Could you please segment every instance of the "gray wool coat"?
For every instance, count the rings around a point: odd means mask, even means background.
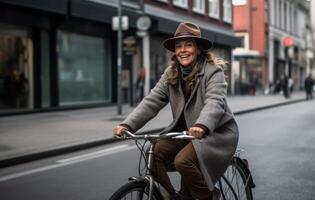
[[[136,108],[132,111],[122,123],[127,124],[135,132],[143,126],[150,120],[156,116],[161,109],[169,103],[171,107],[173,118],[173,122],[165,129],[170,132],[176,124],[183,111],[188,128],[196,124],[201,124],[205,126],[209,129],[209,133],[203,140],[193,140],[193,145],[197,155],[201,171],[204,176],[210,190],[212,191],[217,180],[222,176],[228,165],[236,149],[238,141],[238,127],[231,111],[227,104],[226,99],[227,84],[225,81],[225,76],[221,67],[207,63],[203,67],[199,73],[194,87],[191,92],[190,96],[186,103],[182,89],[168,84],[166,82],[164,73],[158,83]],[[169,70],[170,68],[165,69]]]

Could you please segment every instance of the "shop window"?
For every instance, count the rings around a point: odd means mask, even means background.
[[[85,104],[102,103],[111,101],[112,80],[111,79],[111,62],[110,41],[103,38],[89,36],[63,31],[58,31],[57,53],[58,59],[58,73],[59,95],[60,106],[66,105]]]
[[[33,87],[32,86],[32,74],[33,70],[32,55],[33,48],[32,47],[32,40],[29,36],[29,31],[25,28],[12,25],[4,24],[0,24],[0,112],[8,112],[21,109],[32,108]]]
[[[241,48],[245,48],[245,36],[238,36],[238,37],[241,41],[240,49]]]
[[[51,83],[50,66],[50,58],[49,54],[50,50],[49,36],[49,32],[47,31],[41,31],[40,35],[41,47],[40,51],[41,61],[41,102],[41,107],[43,108],[47,108],[51,106],[51,91],[50,86],[51,88],[50,81]]]

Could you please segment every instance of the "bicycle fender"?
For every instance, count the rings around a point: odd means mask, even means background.
[[[255,188],[256,186],[254,182],[250,171],[248,167],[248,163],[246,159],[242,159],[238,157],[234,157],[233,159],[235,163],[236,162],[243,168],[245,173],[246,173],[246,176],[249,176],[249,185],[251,188]]]
[[[129,181],[142,182],[148,183],[149,181],[143,177],[139,176],[133,176],[128,178]]]

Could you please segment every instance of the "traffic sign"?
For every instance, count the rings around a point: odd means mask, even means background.
[[[121,30],[128,30],[129,26],[129,20],[128,16],[122,16],[121,19]],[[112,16],[112,30],[117,31],[119,28],[119,18],[118,16],[114,16],[113,18]]]

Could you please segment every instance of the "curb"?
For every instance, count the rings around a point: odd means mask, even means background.
[[[33,161],[63,154],[81,150],[99,146],[111,143],[119,142],[123,141],[121,140],[113,137],[111,138],[110,138],[94,141],[78,144],[71,145],[57,148],[44,151],[36,153],[33,153],[25,155],[15,157],[2,160],[0,160],[0,169],[3,168],[12,166],[24,163]],[[157,133],[163,130],[165,128],[157,128],[159,129],[154,129],[140,132],[137,134]]]
[[[252,112],[268,109],[276,107],[283,106],[295,103],[297,103],[305,101],[305,99],[296,99],[298,100],[294,100],[286,102],[278,103],[265,106],[258,107],[254,108],[241,111],[234,112],[234,115],[240,115]]]
[[[19,156],[2,160],[0,160],[0,168],[3,168],[12,166],[37,160],[50,157],[59,155],[76,151],[108,144],[123,141],[112,137],[114,138],[109,138],[101,140],[72,145],[58,148],[44,151],[42,152],[34,153],[26,155]],[[280,106],[282,106],[305,101],[305,99],[297,99],[299,100],[294,100],[286,102],[268,105],[241,111],[234,112],[234,115],[240,115],[252,112],[268,109]],[[161,128],[143,131],[137,134],[157,133],[162,131],[165,127]]]

